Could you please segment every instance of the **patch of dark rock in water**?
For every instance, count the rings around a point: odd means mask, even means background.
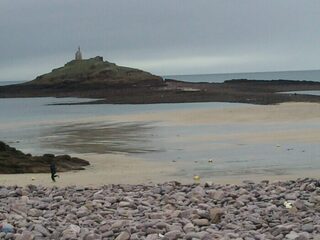
[[[319,239],[320,231],[320,183],[318,179],[306,179],[291,181],[271,183],[264,181],[257,183],[246,181],[242,185],[196,184],[183,185],[177,182],[164,183],[151,186],[145,185],[112,184],[100,187],[93,187],[71,186],[63,188],[30,185],[26,187],[13,186],[9,187],[0,187],[0,224],[5,223],[14,232],[0,232],[0,239],[78,239],[89,240],[93,239],[140,240],[210,239],[237,239],[241,240],[258,239]]]
[[[50,172],[50,164],[53,160],[56,164],[57,170],[60,172],[75,170],[84,170],[84,166],[88,166],[89,162],[85,160],[73,157],[66,155],[56,156],[52,154],[45,154],[42,156],[33,156],[30,154],[26,154],[0,141],[0,174],[30,173],[45,173]]]

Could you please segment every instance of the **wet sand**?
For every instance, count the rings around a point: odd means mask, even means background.
[[[312,103],[287,103],[278,105],[258,106],[246,105],[237,108],[215,109],[182,110],[178,111],[165,111],[141,114],[113,115],[79,119],[74,123],[117,122],[130,122],[134,123],[145,122],[159,122],[163,124],[172,124],[180,126],[197,125],[205,125],[218,123],[231,124],[259,124],[261,127],[258,131],[223,134],[209,134],[205,136],[198,137],[196,136],[184,139],[186,141],[216,141],[241,139],[246,142],[272,143],[276,145],[282,142],[289,141],[298,141],[316,143],[320,142],[320,130],[317,126],[313,126],[314,123],[319,123],[320,117],[320,104]],[[70,185],[87,185],[91,186],[115,183],[130,183],[134,184],[143,183],[155,183],[175,180],[187,183],[193,182],[192,172],[185,176],[178,174],[180,165],[175,163],[149,161],[127,154],[73,154],[72,156],[79,157],[90,161],[91,165],[84,171],[61,173],[61,178],[57,179],[57,183],[52,183],[48,174],[30,174],[8,175],[0,175],[0,185],[11,185],[15,184],[20,185],[32,184],[55,185],[63,186]],[[274,181],[293,179],[301,177],[318,177],[320,169],[312,169],[310,170],[292,171],[288,174],[254,175],[221,176],[203,177],[202,181],[222,183],[239,183],[244,180],[250,180],[257,181],[267,179]],[[293,123],[300,123],[310,128],[292,129],[284,129],[271,131],[265,131],[262,126],[270,124],[281,124],[285,126]],[[89,135],[91,130],[87,129]],[[63,124],[71,123],[67,121]]]
[[[56,183],[53,183],[50,178],[50,173],[45,173],[37,174],[33,173],[23,174],[0,174],[0,185],[16,185],[23,186],[29,184],[52,186],[52,185],[63,186],[75,185],[88,186],[97,186],[114,183],[121,184],[134,184],[143,183],[147,184],[153,182],[162,182],[169,178],[167,177],[173,174],[175,170],[172,166],[163,166],[163,164],[152,163],[136,158],[114,154],[99,155],[93,154],[76,154],[75,156],[85,158],[89,160],[91,165],[82,171],[65,172],[59,173],[60,178],[57,178]],[[169,179],[174,181],[174,178]]]
[[[242,105],[242,107],[219,109],[211,109],[189,110],[173,111],[142,114],[133,115],[109,116],[108,120],[120,121],[124,119],[127,121],[162,121],[188,125],[195,124],[233,123],[254,123],[258,122],[262,123],[289,122],[287,123],[293,122],[302,121],[308,124],[308,121],[319,120],[320,118],[320,104],[316,103],[283,103],[276,105]],[[97,120],[101,120],[104,118],[99,118]]]
[[[95,187],[110,184],[143,184],[150,185],[172,181],[176,181],[187,184],[195,182],[192,176],[186,176],[177,174],[180,166],[174,163],[164,164],[147,161],[140,159],[119,155],[106,154],[108,155],[74,155],[77,157],[87,158],[91,164],[86,170],[80,171],[67,172],[59,173],[59,177],[55,183],[51,181],[50,174],[46,173],[37,174],[33,173],[23,174],[0,174],[0,185],[13,186],[11,185],[25,186],[30,184],[48,186],[69,186],[74,185]],[[309,171],[298,171],[280,175],[263,175],[259,174],[222,176],[201,177],[199,181],[195,181],[201,183],[236,184],[240,184],[245,180],[257,182],[264,180],[269,180],[273,182],[289,180],[293,180],[299,178],[319,178],[319,170],[311,170]]]

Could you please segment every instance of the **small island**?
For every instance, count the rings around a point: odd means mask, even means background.
[[[94,98],[99,100],[87,102],[91,104],[101,104],[105,103],[116,104],[139,104],[162,103],[208,102],[231,102],[261,104],[275,104],[285,102],[320,102],[320,96],[316,96],[299,94],[283,94],[282,92],[292,91],[315,90],[320,90],[320,82],[304,81],[276,80],[271,81],[238,79],[227,80],[222,83],[194,82],[179,81],[172,79],[165,79],[142,70],[117,65],[113,63],[103,60],[103,57],[99,56],[87,59],[82,59],[82,54],[79,47],[74,60],[67,63],[62,67],[54,69],[50,72],[37,77],[33,80],[24,83],[5,86],[0,86],[0,98],[23,97],[71,97]],[[79,104],[88,104],[86,103],[76,103]]]

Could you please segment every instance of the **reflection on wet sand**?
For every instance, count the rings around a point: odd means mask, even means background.
[[[115,123],[91,122],[93,123],[81,123],[61,125],[46,130],[41,134],[44,136],[54,136],[50,138],[46,137],[42,143],[41,142],[43,148],[48,148],[63,149],[67,152],[76,153],[94,153],[98,154],[113,153],[141,153],[159,151],[150,141],[152,141],[152,132],[153,128],[151,124],[141,123],[129,123],[125,122]]]

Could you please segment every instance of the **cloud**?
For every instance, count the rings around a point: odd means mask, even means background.
[[[22,81],[33,80],[37,76],[49,72],[54,68],[61,67],[61,63],[65,62],[66,59],[71,60],[70,56],[60,55],[55,55],[51,56],[34,58],[36,57],[30,57],[28,60],[14,61],[9,62],[0,66],[0,81]]]
[[[209,73],[231,71],[258,71],[319,68],[317,64],[320,53],[319,43],[320,33],[316,23],[320,21],[319,9],[320,1],[316,0],[301,1],[295,0],[247,0],[237,1],[227,0],[223,1],[217,0],[129,0],[94,0],[90,1],[80,0],[59,0],[51,1],[29,0],[1,0],[0,5],[0,80],[9,79],[27,79],[62,65],[72,57],[78,45],[82,47],[85,57],[100,55],[116,63],[134,66],[163,75],[172,74]]]

